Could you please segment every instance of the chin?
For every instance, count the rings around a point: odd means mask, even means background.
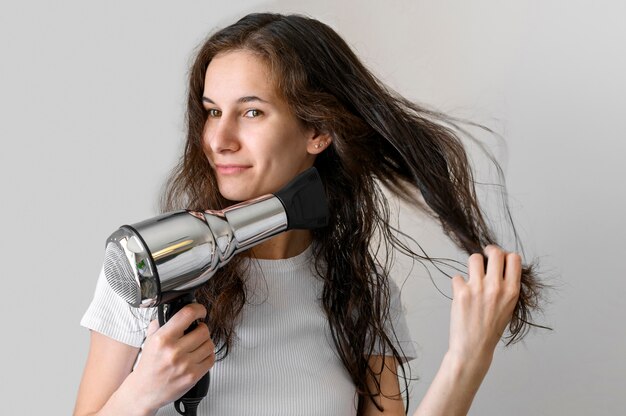
[[[228,189],[224,189],[220,188],[220,194],[226,199],[230,201],[237,202],[241,202],[253,199],[256,197],[261,196],[261,194],[257,194],[249,191],[243,190]]]
[[[249,198],[242,197],[241,194],[229,192],[225,192],[220,190],[220,193],[222,196],[224,198],[235,203],[245,201]]]
[[[259,187],[259,186],[254,187],[252,186],[249,187],[235,186],[223,183],[220,185],[218,181],[219,192],[222,196],[228,200],[235,202],[241,202],[251,200],[264,195],[275,193],[278,189],[273,189],[266,186]]]

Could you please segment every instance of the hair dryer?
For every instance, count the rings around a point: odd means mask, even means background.
[[[194,300],[194,292],[211,278],[216,271],[232,259],[234,255],[289,229],[311,229],[325,226],[328,222],[328,210],[325,193],[319,174],[315,168],[311,168],[299,175],[278,192],[240,203],[220,211],[210,210],[202,212],[183,210],[167,213],[135,224],[122,226],[107,239],[104,266],[104,271],[107,281],[115,292],[134,307],[150,307],[159,306],[159,319],[161,326],[181,308]],[[196,407],[208,391],[209,373],[174,404],[179,414],[194,415]],[[179,407],[182,401],[184,408]]]

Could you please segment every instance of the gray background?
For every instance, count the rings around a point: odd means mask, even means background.
[[[192,50],[211,29],[228,24],[249,11],[303,12],[324,21],[341,33],[374,72],[405,96],[487,125],[504,137],[505,144],[484,136],[505,169],[511,205],[529,257],[539,257],[546,277],[556,287],[540,321],[555,328],[553,332],[533,331],[522,344],[501,349],[473,405],[473,415],[556,415],[621,414],[626,407],[624,304],[625,204],[623,157],[626,153],[623,126],[626,63],[624,18],[626,6],[614,1],[388,1],[316,1],[174,2],[142,1],[4,2],[0,11],[0,139],[2,287],[2,414],[70,414],[88,347],[88,332],[78,323],[91,298],[103,255],[105,238],[120,225],[155,215],[160,186],[181,151],[186,67]],[[417,268],[402,292],[411,331],[421,355],[413,364],[413,373],[421,378],[412,387],[412,411],[436,371],[447,344],[449,301],[439,293],[421,268]],[[404,207],[400,221],[434,256],[459,256],[436,228]],[[447,294],[450,290],[446,277],[434,276],[434,281]]]

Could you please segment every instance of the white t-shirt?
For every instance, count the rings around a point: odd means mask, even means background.
[[[198,415],[240,416],[319,415],[356,415],[356,388],[338,356],[330,334],[329,324],[321,305],[323,282],[315,276],[311,246],[302,253],[292,258],[277,260],[250,260],[247,278],[248,301],[244,306],[236,328],[236,340],[225,360],[217,361],[211,370],[209,391],[198,407]],[[149,321],[155,317],[156,309],[133,309],[111,290],[101,271],[93,301],[81,321],[81,325],[132,346],[141,347]],[[416,357],[402,311],[398,288],[390,281],[392,299],[390,313],[399,343],[408,361]],[[179,415],[171,403],[158,411],[159,416]]]

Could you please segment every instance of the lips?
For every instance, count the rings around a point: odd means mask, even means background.
[[[251,167],[251,165],[237,164],[215,164],[215,169],[219,174],[226,175],[232,175],[239,174],[243,172]]]

